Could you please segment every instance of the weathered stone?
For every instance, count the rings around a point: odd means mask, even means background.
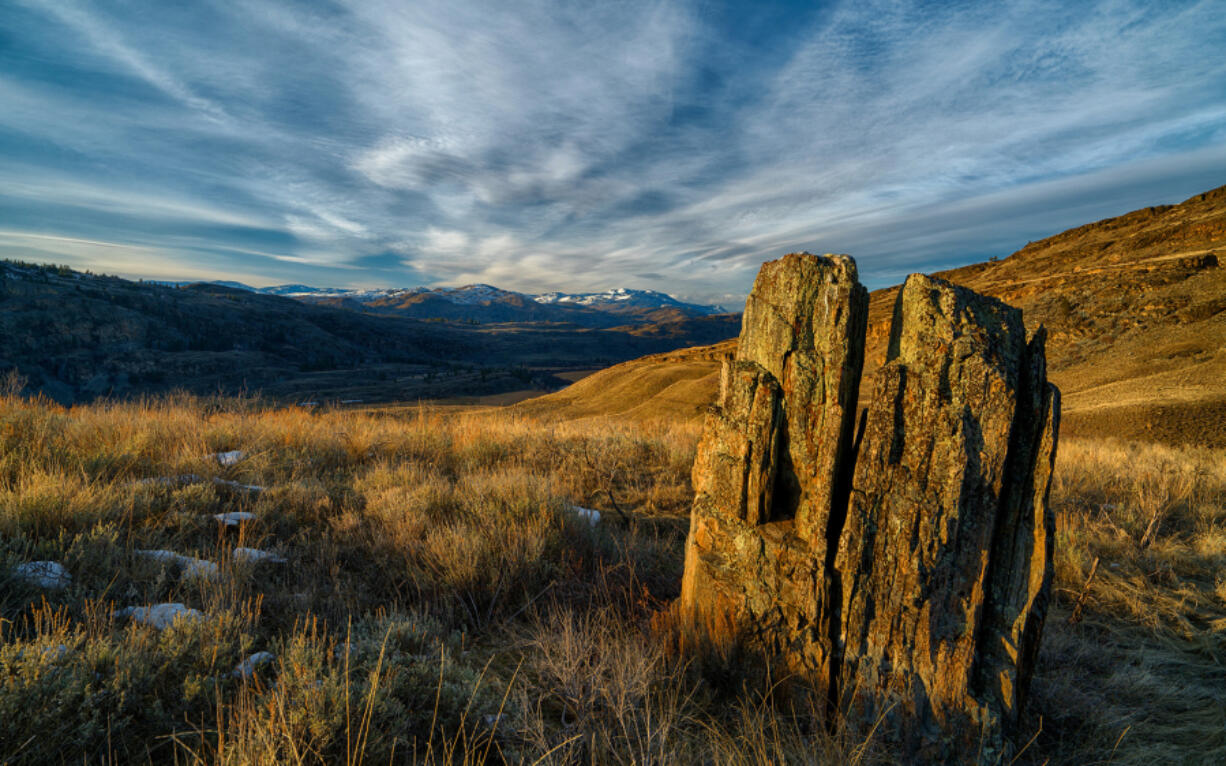
[[[757,363],[779,382],[786,403],[784,423],[786,449],[781,457],[779,496],[772,511],[775,518],[795,518],[796,534],[809,542],[818,556],[824,556],[831,509],[843,502],[836,497],[845,490],[838,473],[851,446],[863,357],[868,298],[866,289],[860,284],[854,259],[841,255],[818,257],[806,254],[792,254],[762,266],[746,304],[737,359]]]
[[[838,681],[844,703],[870,719],[890,707],[888,722],[924,758],[942,759],[975,752],[999,755],[999,732],[1015,720],[1038,641],[1050,587],[1052,527],[1046,500],[1057,429],[1058,395],[1046,381],[1041,333],[1028,345],[1020,311],[966,289],[914,274],[899,293],[887,362],[878,372],[855,472],[847,519],[835,565],[841,593],[840,638],[842,667]]]
[[[849,257],[793,254],[763,266],[747,303],[737,358],[724,362],[720,399],[708,415],[693,470],[695,493],[680,608],[693,631],[718,642],[749,637],[781,654],[800,671],[817,678],[830,656],[829,630],[820,624],[827,588],[823,581],[830,528],[839,529],[850,476],[847,455],[851,447],[867,313],[867,292],[858,282],[855,262]]]
[[[1000,756],[1025,696],[1047,607],[1052,573],[1053,523],[1047,500],[1058,432],[1059,395],[1046,380],[1042,329],[1028,343],[1020,310],[942,281],[913,274],[898,295],[887,363],[880,369],[859,439],[853,444],[854,411],[863,359],[867,298],[850,257],[804,255],[764,264],[747,304],[737,360],[725,361],[719,401],[709,413],[694,467],[695,492],[679,613],[691,636],[748,643],[781,660],[849,715],[881,723],[883,731],[904,742],[912,756],[925,760],[993,760]]]

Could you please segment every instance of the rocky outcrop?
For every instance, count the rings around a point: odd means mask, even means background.
[[[944,759],[959,753],[981,753],[990,762],[1000,755],[996,734],[1015,720],[1029,679],[1050,589],[1053,524],[1046,502],[1055,449],[1059,394],[1046,382],[1042,330],[1028,344],[1020,310],[940,280],[914,275],[908,279],[898,299],[886,363],[877,374],[835,566],[839,579],[842,702],[870,719],[892,705],[888,722],[928,759]],[[938,724],[942,736],[906,725],[907,720]]]
[[[867,291],[859,284],[854,260],[844,256],[822,257],[794,254],[763,266],[747,303],[737,357],[724,362],[719,403],[709,412],[693,470],[695,496],[680,606],[698,639],[725,643],[751,639],[768,646],[808,675],[823,679],[830,658],[829,631],[820,621],[829,612],[823,579],[830,548],[830,528],[842,526],[867,311]]]
[[[997,760],[1025,697],[1051,588],[1053,523],[1046,504],[1058,431],[1059,397],[1046,378],[1042,329],[1028,340],[1020,311],[961,287],[918,275],[910,276],[896,303],[887,362],[879,371],[858,438],[852,436],[863,355],[867,298],[850,257],[801,254],[764,265],[748,301],[738,356],[725,362],[719,401],[709,413],[694,468],[695,497],[679,613],[693,640],[751,644],[803,677],[845,714],[877,722],[915,757],[927,760]]]

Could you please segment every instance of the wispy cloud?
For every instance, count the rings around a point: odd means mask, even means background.
[[[743,295],[760,261],[797,249],[851,251],[871,284],[1002,253],[1068,226],[1146,204],[1175,201],[1226,180],[1226,16],[1214,0],[968,3],[840,2],[828,6],[639,1],[604,3],[353,0],[308,4],[261,0],[241,5],[0,1],[8,35],[0,53],[0,220],[5,254],[28,252],[110,271],[358,285],[483,281],[523,290],[653,287],[701,300]]]

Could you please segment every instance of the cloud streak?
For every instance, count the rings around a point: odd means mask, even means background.
[[[0,2],[9,29],[0,47],[0,208],[0,255],[43,257],[130,275],[224,275],[258,283],[289,281],[358,286],[487,282],[530,291],[649,287],[696,299],[728,301],[744,294],[760,261],[797,249],[852,252],[869,284],[1010,252],[1029,240],[1143,205],[1180,200],[1226,179],[1226,20],[1215,2],[955,3],[716,4],[639,0],[595,5],[532,0],[514,4],[457,0],[213,4]]]

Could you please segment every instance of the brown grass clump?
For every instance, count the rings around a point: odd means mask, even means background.
[[[0,399],[0,760],[6,763],[108,762],[261,763],[889,763],[869,732],[844,730],[817,711],[785,702],[769,669],[733,656],[688,664],[670,654],[648,625],[679,585],[697,425],[591,419],[571,424],[539,421],[515,412],[312,412],[246,400],[166,399],[65,409],[8,395]],[[1038,735],[1018,762],[1226,761],[1221,661],[1226,599],[1226,480],[1221,453],[1068,440],[1062,445],[1055,501],[1059,519],[1057,606],[1049,622],[1028,721]],[[177,601],[206,615],[160,630],[117,615],[122,608]],[[16,576],[14,566],[44,559],[63,563],[73,580],[65,589],[42,589]],[[160,548],[218,564],[215,579],[136,553]],[[284,565],[235,561],[239,547],[264,549],[288,560]],[[255,514],[238,528],[220,526],[213,514],[237,511]],[[244,678],[235,666],[259,651],[272,657]],[[224,467],[210,454],[242,450],[240,461]],[[574,505],[600,510],[599,524],[572,510]],[[1076,601],[1084,603],[1076,625],[1066,621]],[[1099,571],[1085,587],[1095,557]]]
[[[1057,761],[1106,763],[1226,763],[1226,542],[1226,454],[1219,450],[1067,439],[1061,442],[1053,499],[1057,521],[1056,570],[1058,606],[1049,617],[1034,687],[1033,726],[1043,719],[1039,745]],[[1073,620],[1073,611],[1079,598],[1086,606],[1081,620]]]

